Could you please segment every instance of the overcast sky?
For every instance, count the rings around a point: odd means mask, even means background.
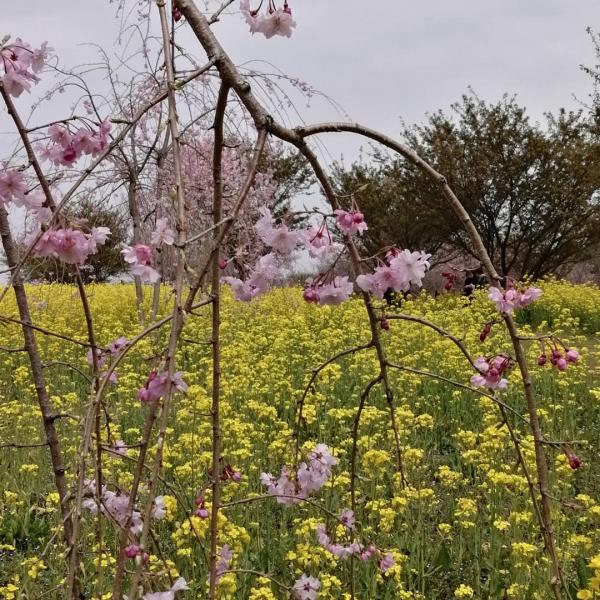
[[[428,112],[447,107],[471,86],[483,99],[496,100],[505,92],[516,93],[534,119],[540,119],[544,111],[578,106],[572,95],[585,100],[591,89],[590,79],[580,71],[579,64],[594,64],[593,46],[585,30],[588,25],[600,31],[600,2],[594,0],[391,0],[289,0],[298,25],[291,39],[251,36],[239,13],[225,16],[214,28],[226,50],[238,64],[251,60],[267,60],[290,75],[299,77],[341,104],[351,118],[396,136],[401,129],[401,118],[407,123],[420,122]],[[115,4],[105,0],[30,0],[8,4],[2,15],[0,33],[19,36],[35,45],[46,39],[57,50],[63,64],[77,64],[94,58],[94,49],[80,45],[91,41],[112,52],[120,25],[115,16]],[[311,108],[299,107],[306,122],[336,119],[340,117],[328,103],[316,100]],[[358,144],[345,137],[328,136],[325,143],[336,158],[343,152],[349,161],[357,155]],[[5,115],[0,115],[0,130],[6,132],[10,127]],[[17,101],[25,108],[31,100],[25,96]],[[192,36],[186,44],[194,46]]]

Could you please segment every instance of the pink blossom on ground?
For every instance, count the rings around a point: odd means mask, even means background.
[[[336,216],[336,223],[339,230],[346,235],[362,234],[362,232],[368,229],[368,227],[361,212],[353,210],[351,211],[347,211],[340,209],[333,211]]]
[[[297,600],[316,600],[318,592],[321,586],[320,581],[314,577],[310,577],[303,573],[296,581],[293,586],[293,591]]]
[[[169,245],[173,245],[175,239],[174,235],[174,231],[169,227],[167,218],[161,218],[156,220],[156,226],[154,231],[151,235],[151,244],[154,246],[158,246],[162,244]]]
[[[189,589],[186,581],[183,577],[179,577],[173,584],[169,590],[163,592],[159,592],[147,593],[143,595],[143,600],[174,600],[176,592]]]

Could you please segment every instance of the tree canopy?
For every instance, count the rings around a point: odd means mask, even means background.
[[[480,231],[486,248],[504,275],[538,277],[558,271],[594,255],[600,244],[600,142],[595,122],[581,111],[546,114],[544,123],[533,123],[514,97],[506,96],[491,105],[471,93],[453,106],[450,114],[439,111],[431,115],[425,123],[405,128],[403,135],[405,142],[446,177]],[[395,244],[410,248],[422,247],[433,253],[444,247],[472,254],[472,250],[459,222],[431,178],[413,166],[382,151],[374,150],[370,161],[360,160],[347,170],[338,164],[334,176],[341,192],[354,192],[370,228],[365,235],[365,246],[372,248]]]

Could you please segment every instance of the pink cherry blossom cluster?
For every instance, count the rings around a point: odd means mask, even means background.
[[[155,230],[152,232],[150,241],[153,246],[157,247],[162,244],[170,246],[174,245],[175,237],[174,231],[170,227],[167,218],[160,218],[156,220]]]
[[[353,285],[347,276],[328,276],[330,277],[311,278],[307,280],[307,285],[303,294],[304,300],[322,305],[339,305],[350,297],[353,291]]]
[[[506,389],[508,384],[507,379],[501,377],[513,364],[511,359],[505,355],[498,355],[492,358],[480,357],[475,360],[475,366],[479,372],[471,377],[471,384],[476,387],[485,387],[491,389]]]
[[[27,186],[25,179],[20,171],[12,169],[13,170],[6,170],[0,173],[0,206],[6,206],[11,201],[15,206],[27,208],[29,210],[38,211],[42,208],[45,198],[43,193],[39,190],[27,191]]]
[[[134,276],[140,277],[140,281],[148,283],[155,283],[160,280],[160,274],[152,266],[152,247],[142,244],[137,244],[134,246],[125,246],[121,252],[125,260],[130,266],[130,273]]]
[[[308,455],[307,460],[301,463],[296,473],[292,473],[286,466],[282,468],[279,479],[268,473],[262,473],[260,477],[261,481],[267,488],[268,494],[275,497],[278,503],[288,506],[296,504],[307,498],[312,493],[321,489],[331,475],[331,467],[337,464],[337,459],[331,455],[328,445],[318,444]]]
[[[38,49],[32,49],[30,45],[19,38],[16,38],[13,43],[3,46],[0,50],[0,56],[2,63],[4,74],[0,79],[4,90],[10,95],[14,97],[19,97],[24,90],[29,92],[32,84],[36,84],[40,81],[36,74],[42,70],[52,48],[49,48],[46,41]]]
[[[138,399],[144,403],[154,403],[167,394],[169,386],[169,376],[167,370],[159,374],[155,369],[149,375],[145,384],[138,392]],[[188,389],[187,385],[183,380],[183,372],[179,371],[174,373],[171,380],[171,384],[176,391],[185,393]]]
[[[355,540],[345,545],[338,543],[332,541],[326,529],[325,525],[321,524],[316,527],[317,538],[320,544],[329,552],[339,559],[344,560],[351,556],[355,556],[362,561],[367,561],[374,557],[378,559],[378,567],[381,572],[385,572],[394,566],[395,562],[392,553],[383,553],[377,549],[375,545],[370,543],[365,547]],[[340,513],[339,520],[344,526],[348,535],[353,532],[355,524],[355,519],[354,512],[346,509]]]
[[[117,523],[123,528],[127,521],[127,510],[130,498],[129,494],[121,491],[115,492],[103,485],[100,491],[100,507],[98,507],[97,490],[95,480],[86,481],[86,492],[87,496],[82,503],[83,508],[88,510],[95,515],[99,512]],[[164,518],[166,514],[166,506],[163,496],[157,496],[154,501],[151,515],[153,519],[160,520]],[[134,536],[138,536],[144,527],[140,510],[133,510],[131,518],[131,524],[130,531]]]
[[[250,8],[250,0],[241,0],[240,5],[240,10],[250,28],[250,33],[262,33],[268,40],[278,34],[289,38],[292,34],[292,29],[296,27],[296,24],[292,17],[292,12],[287,1],[288,0],[284,0],[282,8],[277,8],[275,4],[274,0],[268,0],[268,6],[265,14],[259,14],[259,9],[254,10]]]
[[[363,231],[367,230],[368,227],[364,219],[364,214],[357,209],[348,211],[338,209],[333,212],[336,216],[336,224],[339,230],[346,235],[350,236],[356,234],[361,235]]]
[[[81,265],[85,263],[89,256],[96,253],[99,245],[104,245],[110,234],[110,230],[106,227],[93,227],[90,233],[85,233],[80,230],[71,228],[49,229],[44,232],[33,248],[32,255],[39,257],[49,257],[56,258],[66,263]],[[25,242],[30,243],[38,236],[35,231],[28,235]]]
[[[541,296],[542,292],[539,288],[530,287],[520,291],[510,286],[505,292],[496,287],[490,287],[488,297],[493,302],[495,302],[497,310],[504,314],[510,314],[515,310],[522,308],[530,304]]]
[[[48,130],[50,141],[47,145],[38,145],[41,157],[57,166],[71,166],[83,155],[89,155],[96,157],[108,147],[108,134],[111,128],[110,121],[103,120],[95,131],[85,126],[79,128],[73,132],[66,123],[56,123],[50,126]]]
[[[230,285],[233,291],[235,299],[247,302],[260,294],[267,292],[271,287],[277,275],[278,269],[276,256],[272,252],[261,257],[245,281],[238,278],[228,276],[222,278],[222,282]]]
[[[321,587],[320,581],[316,578],[309,576],[308,577],[304,572],[295,582],[292,588],[294,596],[297,600],[316,600],[319,591]]]
[[[363,291],[372,293],[375,297],[382,299],[387,289],[391,289],[397,292],[407,292],[413,284],[420,287],[425,273],[429,266],[429,259],[431,255],[424,252],[412,252],[406,249],[401,251],[395,248],[386,253],[386,262],[375,269],[373,273],[358,276],[356,283]]]
[[[578,362],[579,358],[579,353],[577,350],[573,349],[564,348],[564,353],[556,346],[551,350],[550,357],[550,363],[560,371],[565,371],[567,368],[569,363],[573,364]],[[542,352],[538,358],[538,365],[543,366],[547,363],[547,356],[545,352]]]
[[[260,239],[268,246],[281,255],[288,255],[302,242],[303,236],[301,231],[294,231],[289,229],[287,225],[283,224],[277,224],[268,208],[262,206],[259,210],[262,215],[255,225],[255,229]]]
[[[321,224],[312,226],[302,232],[304,245],[308,251],[310,257],[323,260],[328,259],[341,248],[340,244],[334,243],[325,218]]]

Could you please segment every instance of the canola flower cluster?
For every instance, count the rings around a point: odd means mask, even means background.
[[[351,300],[336,308],[305,303],[300,289],[276,289],[245,305],[226,295],[222,319],[222,450],[223,474],[218,550],[224,564],[218,583],[218,598],[263,600],[288,598],[298,584],[320,599],[350,599],[350,561],[338,557],[351,544],[377,547],[377,560],[354,562],[356,597],[406,600],[454,598],[544,600],[551,597],[549,561],[543,547],[525,476],[516,462],[511,437],[495,402],[481,393],[451,384],[468,385],[474,372],[453,343],[417,323],[394,320],[382,335],[391,363],[440,375],[443,380],[400,369],[390,371],[406,485],[399,474],[389,407],[382,391],[374,386],[361,414],[356,441],[356,485],[352,527],[338,519],[351,506],[350,485],[354,426],[361,393],[379,370],[373,349],[350,354],[322,369],[305,396],[299,433],[300,462],[294,464],[298,403],[316,367],[342,350],[369,342],[368,323],[360,300]],[[586,600],[600,598],[600,468],[597,463],[600,414],[600,289],[548,280],[538,284],[543,293],[539,299],[516,314],[525,337],[550,331],[580,354],[580,360],[563,372],[536,364],[541,348],[536,340],[526,342],[544,432],[548,440],[569,441],[581,464],[574,468],[562,447],[548,445],[555,530],[559,555],[572,596]],[[144,558],[132,552],[132,560],[143,560],[146,589],[167,591],[183,576],[189,591],[177,591],[177,597],[203,597],[207,584],[206,554],[210,528],[211,400],[210,313],[188,317],[176,361],[188,390],[176,396],[164,451],[164,473],[159,489],[161,518],[153,524],[153,539]],[[45,442],[25,354],[20,352],[2,353],[0,412],[0,598],[60,598],[64,587],[64,548],[60,535],[60,513],[45,447],[16,447]],[[111,494],[124,495],[130,487],[147,407],[137,396],[157,364],[157,349],[165,346],[167,330],[158,330],[136,345],[117,369],[117,377],[106,395],[104,408],[111,420],[102,427],[104,485]],[[80,417],[87,407],[89,366],[85,347],[40,332],[38,336],[54,411],[69,416],[58,421],[70,484],[75,478]],[[498,315],[483,290],[471,302],[453,293],[434,299],[424,294],[402,304],[400,311],[438,323],[465,343],[474,357],[510,354],[511,346],[501,326],[495,325],[481,342],[481,326]],[[103,519],[100,543],[93,511],[84,512],[82,544],[83,583],[88,598],[109,599],[117,551],[115,526]],[[98,340],[105,347],[122,336],[130,339],[140,332],[133,287],[125,285],[98,285],[88,287]],[[335,461],[308,502],[278,502],[261,482],[261,473],[281,473],[282,464],[294,469],[324,442]],[[74,289],[67,285],[29,286],[34,323],[84,342],[85,324]],[[527,415],[516,369],[506,371],[507,386],[501,397],[516,412],[508,414],[530,473],[535,473],[533,439],[521,417]],[[18,325],[3,323],[3,348],[22,347]],[[16,316],[16,308],[6,303],[3,314]],[[169,291],[164,289],[163,312],[168,312]]]

